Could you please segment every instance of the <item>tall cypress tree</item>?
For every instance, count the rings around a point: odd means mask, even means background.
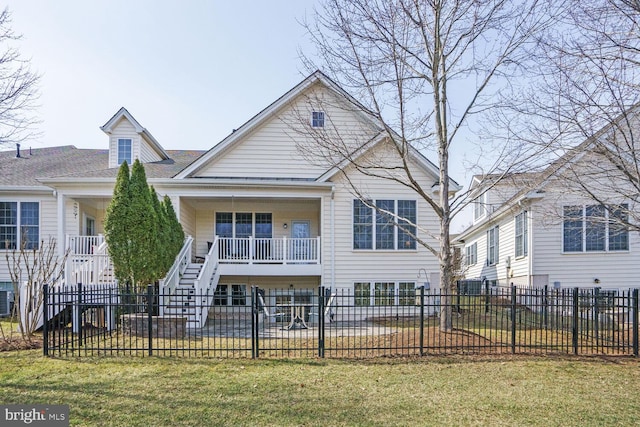
[[[145,286],[157,280],[158,264],[157,248],[158,244],[158,220],[152,203],[150,191],[142,163],[137,158],[132,167],[129,188],[131,197],[129,214],[135,225],[129,232],[133,254],[131,261],[132,272],[136,286]]]
[[[151,201],[157,220],[157,234],[155,254],[156,254],[156,275],[157,279],[164,277],[173,263],[173,258],[175,258],[170,243],[170,229],[166,213],[159,199],[154,187],[150,186]]]
[[[134,228],[135,224],[130,215],[130,203],[131,199],[130,190],[130,174],[128,165],[125,160],[119,169],[114,189],[112,200],[107,208],[104,221],[105,237],[108,247],[109,254],[113,263],[115,277],[122,284],[134,282],[131,264],[134,254],[131,244],[131,238],[129,231]]]
[[[167,221],[170,231],[170,236],[169,243],[171,247],[172,257],[171,263],[173,264],[173,260],[178,254],[182,248],[185,237],[182,226],[178,220],[170,198],[165,194],[163,201],[163,207],[166,215]]]

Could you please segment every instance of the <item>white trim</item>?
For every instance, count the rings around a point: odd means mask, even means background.
[[[352,280],[350,289],[353,290],[353,299],[354,307],[389,307],[393,306],[400,307],[408,307],[415,306],[415,298],[418,294],[416,288],[418,281],[414,278],[405,280],[401,279],[386,280],[386,279]],[[375,305],[375,283],[393,283],[394,287],[393,292],[393,305]],[[355,304],[356,297],[355,286],[356,283],[361,284],[369,283],[369,305],[360,306]],[[414,284],[410,289],[414,291],[413,299],[414,303],[410,304],[400,305],[400,297],[399,284],[402,283]]]
[[[393,248],[376,249],[376,218],[377,212],[375,208],[367,206],[372,212],[372,247],[368,248],[358,249],[354,248],[354,212],[355,202],[362,200],[355,198],[351,200],[350,220],[351,242],[351,253],[358,253],[374,252],[379,253],[385,252],[394,253],[408,253],[417,252],[418,248],[418,237],[413,237],[415,244],[415,248],[405,249],[399,249],[398,243],[398,234],[401,230],[397,225],[398,218],[394,218],[394,237]],[[410,201],[415,203],[415,211],[416,219],[414,227],[416,228],[416,236],[419,230],[419,202],[417,199],[405,198],[400,198],[380,196],[370,200],[375,204],[378,200],[390,200],[394,202],[394,214],[400,218],[398,212],[398,201]]]
[[[356,107],[355,111],[359,113],[364,122],[368,123],[373,129],[382,129],[379,122],[365,112],[365,108],[345,91],[332,81],[320,71],[316,71],[275,101],[246,122],[238,129],[234,131],[211,149],[182,170],[182,171],[175,176],[176,179],[184,179],[188,177],[199,170],[211,160],[231,147],[267,120],[273,117],[282,108],[286,107],[294,99],[316,83],[319,83]]]
[[[151,134],[146,128],[142,127],[140,123],[123,107],[121,107],[100,129],[107,134],[111,135],[114,127],[119,121],[123,117],[127,119],[134,127],[136,132],[144,137],[161,157],[165,159],[169,159],[169,156],[160,144]],[[132,151],[132,157],[133,155],[133,149]]]

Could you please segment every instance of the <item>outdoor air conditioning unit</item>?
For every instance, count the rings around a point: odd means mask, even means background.
[[[10,313],[10,295],[9,291],[3,290],[5,291],[0,291],[0,316],[8,316]]]

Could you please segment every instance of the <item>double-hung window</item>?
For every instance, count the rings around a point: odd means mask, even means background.
[[[313,111],[312,113],[311,124],[313,128],[323,128],[325,124],[325,113],[321,111]]]
[[[515,217],[515,257],[523,257],[528,255],[528,226],[527,213],[526,211],[519,214]]]
[[[353,206],[353,249],[373,249],[373,209],[363,202],[363,201],[356,199]]]
[[[628,213],[628,204],[614,206],[595,205],[579,206],[563,206],[563,252],[589,252],[622,251],[629,250]]]
[[[499,230],[497,226],[495,226],[487,231],[487,258],[486,265],[494,265],[498,263],[499,257]]]
[[[118,151],[117,149],[118,157],[118,165],[119,165],[126,161],[128,165],[132,165],[132,139],[128,138],[119,138],[118,141]]]
[[[393,213],[395,213],[395,200],[376,200],[376,249],[395,249],[395,230]]]
[[[27,249],[39,249],[39,202],[14,202],[2,201],[0,204],[0,249],[9,249],[9,250],[22,248]]]
[[[478,220],[486,215],[486,192],[478,197],[473,201],[473,208],[474,220]]]
[[[465,265],[468,266],[475,265],[477,262],[477,242],[474,242],[474,243],[465,247]]]
[[[366,249],[385,250],[416,250],[416,200],[401,200],[383,199],[365,202],[356,198],[353,203],[353,249],[358,250]]]

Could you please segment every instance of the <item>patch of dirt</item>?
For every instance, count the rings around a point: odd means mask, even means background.
[[[9,351],[17,351],[24,350],[37,349],[42,348],[42,339],[38,337],[33,337],[29,340],[25,340],[20,336],[11,336],[7,337],[0,338],[0,352]]]

